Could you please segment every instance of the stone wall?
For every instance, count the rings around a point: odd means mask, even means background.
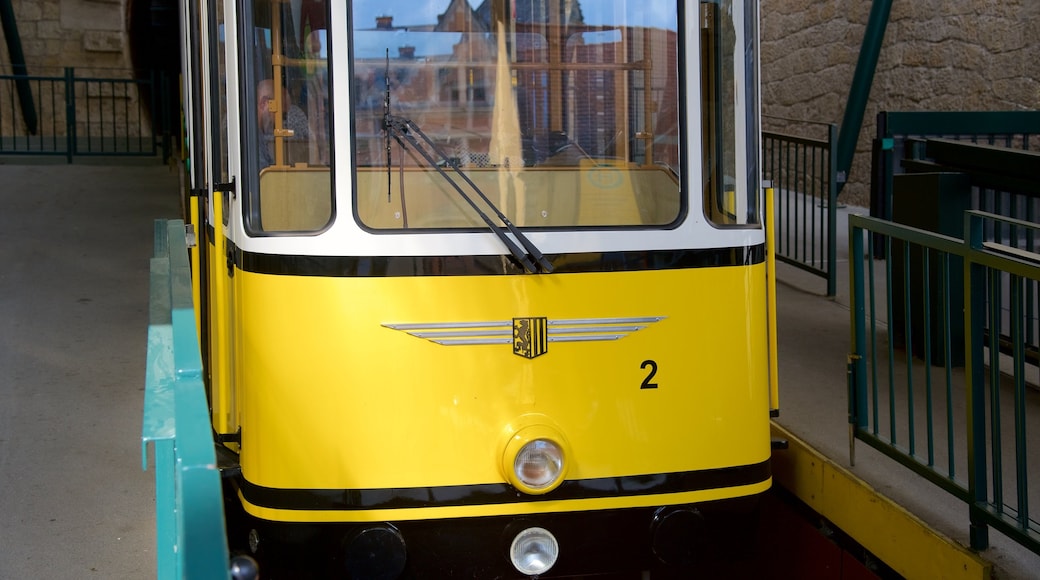
[[[30,84],[38,122],[35,134],[25,122],[20,107],[0,106],[0,136],[10,146],[32,150],[54,150],[54,139],[67,136],[69,123],[66,113],[67,87],[63,80],[65,67],[73,67],[75,78],[75,128],[80,150],[91,150],[103,136],[134,139],[151,134],[151,120],[148,115],[148,101],[139,94],[138,85],[86,82],[81,79],[129,79],[134,77],[128,31],[127,0],[13,0],[12,4],[28,75],[38,78]],[[12,70],[5,39],[0,44],[0,72],[9,74]],[[0,102],[14,94],[12,80],[0,81]]]
[[[853,164],[841,200],[864,207],[869,202],[870,144],[876,130],[876,116],[879,111],[1037,110],[1040,106],[1040,2],[1036,0],[894,0]],[[788,124],[769,116],[841,124],[871,5],[866,0],[761,0],[762,73],[764,126],[768,129],[785,129]]]
[[[116,68],[125,69],[131,67],[126,28],[127,24],[125,0],[12,0],[13,7],[29,74],[36,75],[60,74],[63,67],[71,66],[79,69]],[[10,64],[6,42],[0,43],[0,63],[5,71]]]
[[[1040,103],[1040,0],[894,0],[891,15],[848,183],[843,193],[843,201],[866,205],[869,195],[869,151],[878,110],[1036,110]],[[837,123],[841,122],[871,3],[865,0],[761,0],[763,107],[766,128],[785,129],[785,123],[773,120],[769,116]],[[30,74],[60,75],[61,67],[72,66],[87,75],[92,68],[131,68],[127,30],[127,0],[12,0]],[[0,43],[0,70],[9,70],[6,43]],[[791,127],[792,131],[803,133],[806,127]]]

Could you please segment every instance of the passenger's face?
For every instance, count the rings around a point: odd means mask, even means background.
[[[262,90],[257,94],[258,120],[259,126],[264,133],[272,134],[274,127],[274,122],[273,115],[270,110],[271,101],[273,95],[268,91]]]

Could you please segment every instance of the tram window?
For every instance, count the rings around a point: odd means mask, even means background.
[[[277,0],[255,2],[251,15],[251,33],[246,41],[252,43],[252,50],[247,51],[246,102],[244,120],[246,124],[244,151],[251,152],[249,162],[257,179],[245,204],[246,222],[252,233],[291,232],[314,232],[323,229],[332,219],[331,145],[330,136],[327,8],[325,0],[312,0],[302,4]]]
[[[372,229],[481,228],[484,222],[434,166],[462,172],[519,227],[668,227],[681,219],[678,98],[678,7],[669,0],[593,3],[565,0],[514,2],[507,0],[432,0],[407,2],[407,9],[388,17],[386,8],[396,0],[351,0],[353,79],[355,206],[359,222]],[[383,130],[387,102],[394,118],[407,119],[431,139],[430,159]]]
[[[210,50],[210,66],[211,74],[210,85],[212,109],[210,115],[212,131],[212,155],[211,166],[213,174],[212,178],[215,183],[229,183],[227,108],[227,75],[225,45],[224,9],[223,0],[217,0],[210,5],[211,9],[209,16],[210,38],[216,39],[216,46]],[[223,194],[220,203],[224,203],[222,210],[222,220],[225,227],[229,222],[229,214],[227,207],[226,198]],[[219,203],[215,198],[212,203]]]
[[[756,52],[757,29],[744,30],[744,12],[755,10],[754,0],[714,0],[700,3],[701,97],[702,125],[702,184],[705,215],[715,224],[726,226],[753,226],[759,224],[758,133],[757,64],[754,60]]]

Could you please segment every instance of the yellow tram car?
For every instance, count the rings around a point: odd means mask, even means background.
[[[708,511],[764,492],[771,486],[769,417],[777,408],[772,262],[759,164],[758,0],[186,0],[182,5],[191,194],[187,208],[199,242],[191,255],[214,435],[232,507],[244,511],[238,524],[229,522],[232,545],[262,555],[271,545],[300,545],[340,577],[550,577],[687,565],[711,531]]]

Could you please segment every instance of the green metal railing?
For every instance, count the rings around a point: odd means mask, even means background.
[[[1027,252],[1037,252],[1040,240],[1033,229],[1015,225],[1022,221],[1034,224],[1040,219],[1040,152],[941,139],[930,139],[911,143],[913,151],[909,158],[902,160],[906,174],[895,176],[894,183],[912,176],[930,179],[940,176],[962,175],[960,192],[956,187],[948,189],[944,197],[934,200],[936,205],[951,207],[961,204],[966,209],[975,209],[1013,219],[1006,222],[994,220],[985,223],[985,236],[1007,246]],[[1027,337],[1026,351],[1034,365],[1040,362],[1040,340],[1031,332]],[[904,220],[907,207],[896,207],[903,215],[894,221],[918,225]],[[950,224],[956,229],[942,233],[955,234],[961,230],[961,224]],[[910,208],[914,207],[913,200],[897,200],[896,204],[910,202]],[[1003,350],[1008,351],[1013,345],[1003,344]]]
[[[151,262],[150,318],[148,340],[144,413],[142,432],[143,467],[148,468],[148,443],[155,443],[157,566],[159,579],[227,579],[229,575],[229,557],[226,537],[220,474],[217,468],[207,401],[202,378],[202,367],[193,306],[184,225],[180,220],[157,220],[154,255]]]
[[[955,139],[970,143],[992,145],[1004,148],[1026,150],[1036,149],[1040,138],[1040,111],[956,112],[880,112],[877,118],[877,135],[873,142],[873,151],[871,189],[871,215],[885,219],[892,219],[893,176],[906,171],[905,160],[920,159],[920,150],[913,144],[922,139],[935,137]]]
[[[837,253],[837,197],[838,193],[836,149],[837,127],[833,124],[790,121],[797,125],[807,125],[826,129],[826,139],[814,139],[767,131],[763,131],[763,178],[772,182],[774,189],[776,213],[776,254],[778,259],[824,278],[827,284],[827,296],[836,295],[837,283],[836,261]]]
[[[77,76],[76,69],[65,67],[62,75],[48,76],[17,74],[0,74],[0,155],[29,155],[64,156],[69,163],[75,156],[155,156],[161,152],[164,159],[170,155],[173,127],[172,106],[167,97],[169,80],[164,73],[152,72],[137,78],[130,71],[120,70],[105,71],[105,76]],[[32,119],[28,117],[27,103],[31,105]]]
[[[1040,525],[1030,514],[1029,504],[1040,502],[1040,464],[1029,461],[1027,424],[1040,416],[1037,367],[1028,345],[1038,343],[1038,300],[1040,296],[1040,255],[1011,245],[1006,238],[986,236],[1010,228],[1035,233],[1040,225],[978,211],[966,213],[964,240],[865,216],[849,216],[853,344],[849,365],[850,452],[854,460],[854,440],[859,438],[969,504],[972,548],[983,549],[988,546],[988,527],[993,527],[1040,554]],[[884,257],[876,255],[868,237],[880,240]],[[901,328],[895,328],[893,307],[899,302]],[[964,329],[962,342],[954,338],[957,327]],[[957,350],[961,350],[965,367],[959,365]]]

